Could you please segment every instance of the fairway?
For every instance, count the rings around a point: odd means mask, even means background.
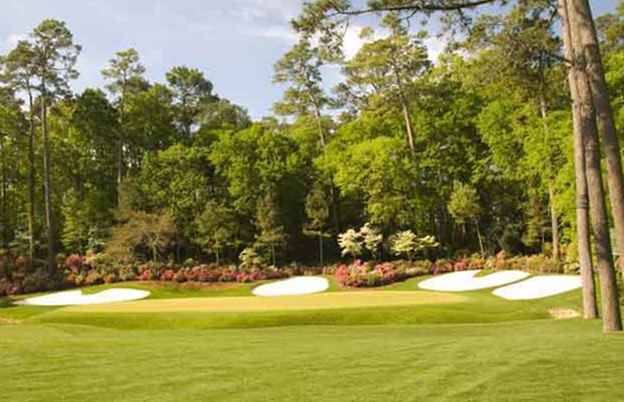
[[[455,294],[428,292],[387,291],[361,291],[359,292],[336,292],[320,294],[296,296],[268,297],[225,297],[195,298],[152,300],[104,305],[89,305],[64,308],[62,311],[73,313],[141,313],[202,312],[251,312],[313,310],[377,307],[404,306],[431,304],[457,303],[467,301],[465,297]]]
[[[257,329],[130,331],[60,324],[0,326],[0,380],[5,401],[145,402],[186,401],[476,401],[620,401],[624,399],[620,385],[624,364],[624,336],[602,336],[599,322],[541,320],[537,321],[482,325],[362,326],[306,326]]]

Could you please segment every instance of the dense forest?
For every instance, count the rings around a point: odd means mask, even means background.
[[[329,32],[344,22],[330,19],[331,8],[348,17],[349,8],[341,2],[320,1],[308,4],[294,26],[301,33],[299,41],[274,66],[274,82],[286,89],[272,116],[253,122],[245,108],[217,94],[219,85],[194,66],[173,66],[163,82],[148,82],[139,53],[133,49],[119,50],[101,70],[108,85],[75,93],[71,89],[82,44],[75,43],[70,27],[60,20],[45,20],[0,60],[0,248],[5,255],[20,256],[30,265],[53,275],[67,255],[103,254],[116,261],[182,262],[188,260],[236,263],[242,251],[278,266],[295,261],[309,264],[342,258],[336,236],[350,229],[373,228],[385,239],[408,230],[420,237],[433,236],[439,246],[425,253],[429,258],[476,254],[544,254],[564,264],[578,266],[577,168],[568,73],[569,62],[557,6],[549,1],[518,2],[503,12],[479,15],[462,25],[463,13],[444,16],[443,23],[457,31],[437,61],[430,60],[425,44],[428,32],[419,32],[402,11],[387,6],[378,27],[362,29],[364,44],[352,58],[345,58]],[[616,127],[624,127],[624,7],[621,3],[617,13],[595,19]],[[327,65],[341,68],[343,82],[329,89],[322,77]],[[613,196],[612,162],[606,149],[602,169]],[[391,246],[385,244],[378,259],[392,258]]]

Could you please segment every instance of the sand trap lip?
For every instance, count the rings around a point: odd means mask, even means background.
[[[259,286],[253,289],[252,293],[257,296],[267,297],[284,296],[304,295],[322,292],[329,288],[329,283],[326,278],[318,277],[296,277],[288,279]]]
[[[47,295],[29,298],[18,302],[15,304],[41,306],[57,306],[80,305],[103,304],[122,302],[133,301],[145,298],[149,296],[151,292],[142,290],[130,289],[116,288],[102,291],[98,293],[84,295],[81,290],[77,290],[55,293]]]
[[[527,278],[530,274],[520,271],[505,271],[493,273],[482,277],[474,277],[481,270],[470,270],[451,273],[438,276],[420,282],[418,286],[423,289],[438,291],[468,291],[486,289],[501,286]]]
[[[544,298],[568,292],[582,287],[580,276],[551,275],[549,276],[537,276],[518,283],[507,286],[494,290],[492,294],[508,300],[530,300]]]
[[[277,297],[258,297],[254,296],[232,297],[214,297],[171,299],[153,299],[136,302],[120,303],[105,305],[89,305],[64,307],[61,311],[65,313],[78,313],[82,314],[101,313],[152,313],[156,314],[171,313],[234,313],[288,311],[301,311],[347,309],[356,309],[382,307],[415,306],[438,304],[462,303],[467,300],[465,296],[457,294],[422,291],[378,291],[328,292],[315,294]]]

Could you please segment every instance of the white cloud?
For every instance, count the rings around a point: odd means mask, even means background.
[[[9,51],[17,46],[17,45],[19,41],[27,39],[27,35],[25,34],[15,33],[11,33],[6,37],[2,43],[3,49],[5,51]]]
[[[439,56],[443,53],[447,46],[448,42],[444,37],[431,36],[425,39],[424,43],[427,48],[430,60],[435,63],[438,61]]]
[[[258,28],[252,32],[253,35],[271,39],[277,39],[285,41],[285,42],[294,43],[297,41],[298,37],[297,33],[295,32],[287,26],[279,25],[273,25],[263,28]]]

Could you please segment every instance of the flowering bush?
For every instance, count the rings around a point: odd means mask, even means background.
[[[417,275],[417,271],[408,269],[403,264],[392,262],[378,263],[380,264],[365,263],[360,260],[356,260],[351,265],[340,265],[336,270],[335,276],[340,285],[346,287],[372,287],[381,286],[404,280]]]

